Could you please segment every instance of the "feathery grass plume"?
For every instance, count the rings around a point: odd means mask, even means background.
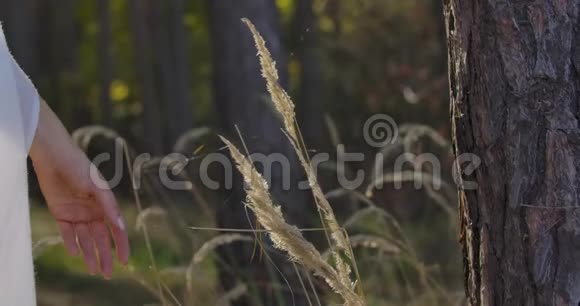
[[[258,53],[262,70],[262,74],[267,83],[267,87],[276,110],[281,114],[286,132],[292,145],[295,150],[306,173],[319,210],[323,218],[322,222],[329,230],[338,250],[334,252],[334,260],[344,285],[350,284],[350,267],[344,261],[341,256],[340,251],[351,260],[353,260],[353,256],[350,250],[348,239],[341,230],[330,204],[325,197],[320,187],[307,155],[300,147],[304,142],[297,128],[296,120],[294,110],[294,104],[290,97],[279,83],[278,73],[275,64],[263,38],[249,19],[243,18],[242,20],[248,27],[252,33]]]
[[[257,48],[261,66],[262,68],[262,75],[267,83],[267,88],[271,96],[274,105],[276,109],[281,115],[285,126],[288,132],[293,139],[298,140],[298,134],[295,125],[295,119],[294,104],[290,97],[280,84],[279,81],[278,71],[276,68],[276,64],[266,46],[266,42],[254,26],[252,22],[245,18],[241,19],[248,27],[252,33]]]
[[[225,138],[221,137],[222,140],[228,147],[234,160],[236,161],[237,167],[243,176],[247,186],[247,195],[246,204],[254,213],[258,221],[268,232],[276,248],[287,252],[291,260],[301,264],[316,275],[323,278],[330,287],[343,298],[346,306],[360,306],[364,305],[363,300],[354,291],[352,284],[345,284],[344,280],[339,273],[323,259],[319,251],[309,242],[304,238],[298,228],[287,223],[284,218],[280,207],[274,204],[269,193],[269,188],[267,183],[247,158],[241,154],[239,150]]]

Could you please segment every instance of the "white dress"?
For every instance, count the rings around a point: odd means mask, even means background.
[[[7,46],[3,31],[0,25],[0,304],[7,306],[36,306],[33,263],[31,249],[31,235],[29,213],[27,171],[26,157],[34,136],[38,119],[39,107],[39,97],[35,88],[26,75],[20,68],[11,55]]]

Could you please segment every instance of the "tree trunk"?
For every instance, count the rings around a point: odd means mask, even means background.
[[[157,155],[162,153],[161,125],[159,119],[159,108],[157,102],[154,85],[153,68],[151,64],[151,42],[148,35],[144,2],[140,0],[129,0],[128,7],[130,13],[131,27],[134,44],[135,64],[137,70],[138,78],[140,84],[141,98],[143,104],[142,135],[146,143],[145,146],[153,154]]]
[[[99,89],[99,96],[101,120],[103,124],[110,126],[112,125],[112,111],[110,95],[110,91],[112,79],[112,62],[110,12],[109,0],[97,0],[98,12],[99,29],[98,44],[98,67]]]
[[[79,102],[85,94],[80,92],[80,86],[69,76],[78,74],[80,68],[78,56],[79,42],[79,23],[74,16],[79,2],[75,0],[50,0],[48,1],[36,1],[43,13],[46,9],[48,20],[44,22],[40,21],[37,25],[41,42],[39,44],[41,50],[38,65],[44,68],[49,78],[49,100],[53,109],[59,113],[60,117],[69,128],[73,129],[93,121],[88,104]]]
[[[193,114],[191,111],[191,106],[189,96],[189,90],[190,86],[187,72],[189,68],[187,38],[187,33],[184,25],[185,7],[184,0],[173,0],[170,2],[171,8],[171,18],[173,26],[173,45],[173,57],[172,55],[175,83],[174,82],[177,100],[172,102],[172,114],[169,120],[175,122],[174,132],[170,139],[173,141],[193,127]]]
[[[221,125],[226,135],[233,140],[240,139],[234,127],[238,127],[250,153],[261,153],[265,154],[280,153],[289,158],[291,167],[290,176],[291,187],[289,191],[282,187],[284,179],[281,170],[276,166],[272,168],[270,190],[276,202],[281,205],[287,220],[299,226],[304,226],[308,209],[314,210],[314,204],[310,204],[308,194],[296,190],[297,182],[304,178],[286,136],[282,133],[280,120],[270,104],[268,94],[261,74],[255,46],[249,30],[240,20],[244,17],[249,18],[264,37],[280,71],[283,85],[287,80],[286,54],[282,45],[277,13],[274,1],[268,0],[208,0],[210,19],[210,26],[214,58],[214,98]],[[236,269],[223,269],[220,276],[226,289],[231,289],[242,277],[247,278],[248,285],[256,285],[260,295],[262,305],[292,305],[293,301],[286,284],[265,258],[259,259],[259,255],[252,257],[252,245],[233,244],[222,251],[223,260]],[[245,195],[241,176],[235,176],[233,189],[229,194],[226,201],[218,207],[218,222],[221,227],[232,228],[249,228],[243,201]],[[277,266],[288,280],[294,293],[295,305],[303,305],[307,304],[296,274],[283,253],[274,254],[269,252]],[[238,301],[235,305],[259,305],[257,301],[246,300]]]
[[[14,1],[4,4],[8,10],[7,19],[8,25],[6,34],[10,42],[11,49],[15,58],[26,73],[32,77],[36,77],[36,50],[35,46],[36,30],[36,12],[35,8],[36,4],[34,0],[22,0],[18,1]]]
[[[148,0],[147,2],[150,7],[149,29],[151,33],[152,47],[152,57],[154,65],[155,77],[156,75],[155,83],[158,84],[158,93],[157,97],[160,102],[163,117],[164,135],[169,135],[173,138],[176,132],[177,128],[176,120],[171,119],[174,104],[177,99],[177,93],[175,89],[175,78],[172,67],[172,56],[170,46],[170,40],[167,27],[168,20],[166,17],[167,5],[166,1]],[[169,148],[173,141],[164,136],[164,147]]]
[[[189,109],[188,100],[189,102],[186,76],[187,62],[186,64],[185,32],[183,26],[183,13],[184,7],[180,0],[174,0],[167,2],[155,0],[149,1],[151,8],[151,27],[152,37],[155,46],[153,54],[159,78],[161,100],[165,106],[165,122],[167,126],[167,132],[169,136],[166,141],[166,146],[171,147],[176,139],[182,134],[192,127],[192,114]],[[170,8],[171,14],[168,13]]]
[[[294,21],[294,35],[297,46],[297,53],[301,68],[299,109],[299,122],[306,139],[307,144],[310,149],[321,150],[326,149],[329,144],[327,130],[327,128],[324,123],[324,105],[325,99],[323,93],[324,84],[323,75],[318,47],[318,32],[316,18],[313,9],[313,4],[312,0],[297,0]]]
[[[481,158],[482,164],[472,173],[462,173],[460,188],[461,239],[464,255],[466,292],[470,305],[557,305],[576,306],[580,304],[580,208],[579,201],[580,163],[574,159],[580,155],[579,105],[580,93],[580,33],[579,2],[574,0],[501,1],[490,0],[446,0],[445,5],[446,24],[448,33],[452,120],[456,154],[472,153]],[[468,188],[467,180],[477,183],[475,188]]]

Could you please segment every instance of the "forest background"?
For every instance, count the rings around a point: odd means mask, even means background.
[[[224,151],[217,134],[239,139],[234,127],[238,125],[251,151],[268,153],[287,150],[285,135],[263,136],[280,128],[277,117],[255,97],[257,92],[266,94],[251,34],[240,19],[247,16],[263,35],[276,60],[283,84],[296,104],[298,121],[310,152],[328,152],[337,159],[337,146],[342,143],[348,152],[362,152],[368,157],[364,162],[349,163],[344,170],[329,165],[318,174],[341,224],[347,229],[356,252],[361,281],[368,305],[427,305],[461,303],[463,296],[455,207],[456,199],[452,177],[445,28],[439,0],[216,0],[200,1],[172,0],[1,0],[0,15],[11,50],[44,97],[90,156],[115,151],[112,136],[121,136],[131,147],[131,154],[146,152],[156,156],[178,151],[193,159],[186,172],[194,188],[188,192],[169,191],[152,178],[144,189],[137,192],[138,208],[128,177],[115,190],[132,229],[131,243],[133,252],[129,267],[119,267],[112,282],[86,275],[81,259],[67,257],[57,237],[58,232],[43,203],[38,187],[33,186],[32,222],[39,305],[254,305],[263,298],[263,291],[287,291],[285,281],[274,282],[267,265],[252,256],[252,248],[234,242],[212,248],[204,255],[198,251],[225,232],[198,228],[247,227],[240,191],[212,191],[201,183],[196,175],[200,160],[207,154]],[[405,180],[405,173],[398,173],[404,188],[388,185],[381,191],[368,192],[376,179],[369,175],[359,190],[341,190],[336,182],[336,171],[352,172],[376,167],[375,153],[386,152],[434,153],[443,164],[443,190],[413,188],[413,179]],[[363,137],[365,123],[373,114],[386,114],[396,121],[399,139],[387,147],[370,147]],[[294,220],[316,219],[316,209],[288,208],[284,211]],[[315,281],[322,306],[336,299]],[[234,265],[221,248],[232,248],[244,254]],[[309,202],[297,192],[290,191],[285,200]],[[277,305],[288,305],[287,295],[273,293]],[[266,270],[262,280],[246,268]],[[113,166],[103,165],[105,176],[113,174]],[[386,174],[392,169],[391,160],[385,160]],[[380,213],[363,214],[370,206]],[[311,240],[322,242],[314,233]],[[302,288],[292,288],[298,296]]]

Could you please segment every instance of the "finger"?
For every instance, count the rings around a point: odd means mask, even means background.
[[[116,252],[117,257],[121,263],[125,265],[129,263],[128,262],[130,252],[130,248],[129,244],[128,235],[124,226],[120,227],[112,224],[111,229],[112,235],[115,242]],[[122,217],[119,217],[121,221],[122,223]]]
[[[58,223],[63,241],[68,252],[71,256],[75,256],[79,255],[79,253],[77,245],[75,231],[73,225],[67,222],[58,222]]]
[[[85,224],[75,224],[75,230],[78,240],[78,242],[83,253],[85,263],[90,273],[94,275],[98,272],[98,268],[94,245],[88,226]]]
[[[97,251],[99,259],[100,267],[101,272],[106,279],[111,279],[113,270],[113,265],[111,253],[111,243],[107,226],[101,222],[94,222],[90,224],[90,231],[92,235]]]
[[[105,190],[97,189],[96,194],[96,199],[102,207],[105,213],[105,217],[111,228],[112,235],[115,243],[117,256],[120,262],[127,265],[130,251],[127,231],[126,228],[125,223],[121,214],[115,198],[113,194],[110,190]]]

